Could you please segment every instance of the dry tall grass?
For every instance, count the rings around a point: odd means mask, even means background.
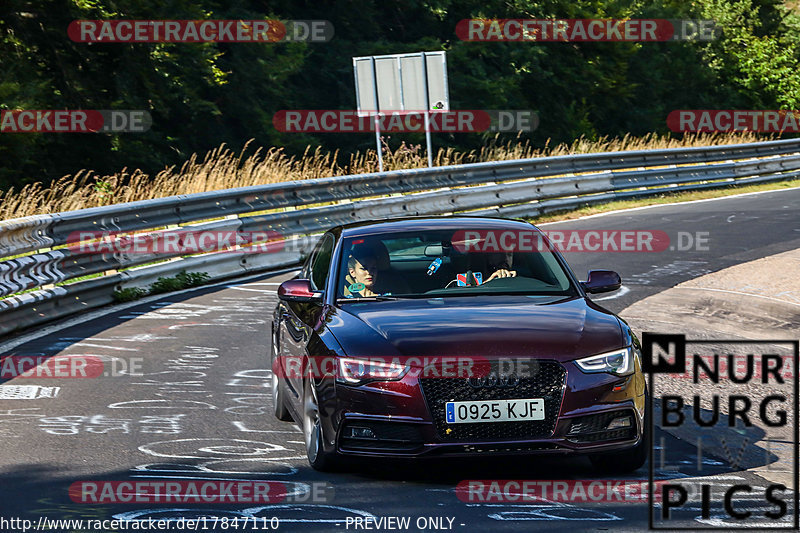
[[[20,190],[0,191],[0,221],[35,214],[52,213],[134,201],[238,187],[377,171],[377,152],[373,150],[352,154],[344,166],[337,164],[338,152],[325,152],[319,147],[313,150],[309,146],[302,157],[289,156],[280,148],[259,148],[245,158],[252,141],[248,141],[238,155],[223,145],[209,152],[201,159],[195,154],[178,169],[173,165],[152,177],[138,169],[130,171],[126,168],[112,175],[98,175],[90,170],[82,170],[74,175],[67,175],[48,185],[38,183],[27,185]],[[642,137],[602,138],[596,141],[580,138],[571,143],[538,149],[525,142],[498,143],[496,138],[478,151],[459,152],[449,148],[440,148],[434,159],[437,166],[568,154],[730,144],[763,140],[763,136],[750,133],[688,135],[677,139],[669,136],[649,135]],[[422,168],[427,165],[427,157],[422,146],[402,143],[396,150],[385,149],[383,167],[387,170]]]

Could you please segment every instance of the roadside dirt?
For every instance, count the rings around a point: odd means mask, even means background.
[[[793,431],[794,425],[793,348],[785,344],[760,345],[715,343],[711,345],[693,345],[689,343],[686,352],[718,353],[726,359],[731,356],[740,377],[746,373],[747,354],[763,352],[781,355],[784,363],[783,384],[771,379],[762,383],[756,362],[756,379],[746,384],[735,384],[724,378],[717,385],[706,379],[693,383],[691,374],[681,377],[657,377],[655,396],[678,395],[687,400],[683,412],[687,424],[676,428],[664,427],[668,432],[702,447],[702,453],[729,462],[734,469],[747,469],[770,481],[793,487]],[[800,250],[794,250],[704,275],[633,304],[621,312],[620,316],[629,322],[637,334],[645,331],[663,333],[684,334],[688,340],[798,340],[800,333]],[[747,396],[751,402],[751,428],[739,421],[734,428],[727,425],[729,407],[726,400],[719,403],[720,422],[711,429],[694,423],[691,406],[695,395],[699,397],[704,421],[713,415],[712,395],[729,393]],[[782,427],[769,427],[758,413],[763,398],[772,394],[787,397],[786,404],[770,403],[766,409],[767,420],[775,421],[781,409],[787,412],[787,424]],[[663,428],[661,412],[657,411],[655,421]]]

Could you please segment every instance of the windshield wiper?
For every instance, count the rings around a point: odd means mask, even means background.
[[[379,296],[358,297],[346,298],[348,297],[338,298],[336,303],[357,302],[383,301],[390,301],[397,300],[398,297],[386,295],[377,295]]]

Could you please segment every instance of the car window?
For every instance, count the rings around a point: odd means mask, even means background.
[[[324,290],[325,288],[330,266],[334,244],[334,240],[333,236],[328,234],[324,236],[310,263],[310,279],[313,290]]]
[[[337,299],[369,296],[433,297],[452,296],[476,296],[482,294],[515,294],[559,296],[573,296],[578,293],[568,274],[535,228],[502,228],[481,230],[455,228],[409,233],[401,232],[344,239],[342,243],[342,262],[339,269],[341,279],[337,284]]]
[[[305,279],[311,279],[311,267],[324,241],[324,236],[317,241],[312,250],[306,259],[300,272],[300,278]]]
[[[416,236],[408,238],[397,238],[384,241],[391,260],[418,258],[424,257],[424,252],[427,245],[420,236]]]

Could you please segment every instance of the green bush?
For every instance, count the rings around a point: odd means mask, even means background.
[[[159,277],[150,287],[150,294],[156,294],[175,291],[204,284],[211,278],[206,272],[188,272],[182,271],[174,277]]]
[[[157,294],[175,291],[183,289],[202,285],[210,280],[210,276],[204,272],[188,272],[182,271],[174,277],[159,277],[156,282],[150,285],[149,289],[137,288],[128,288],[117,290],[113,293],[113,297],[116,302],[129,302],[140,298],[149,294]]]
[[[187,272],[183,271],[176,276],[178,280],[182,282],[185,288],[197,286],[202,285],[206,283],[210,280],[210,276],[204,272]]]
[[[148,294],[148,290],[141,288],[124,288],[126,289],[117,290],[113,292],[113,297],[116,302],[127,302],[131,301],[136,300]]]
[[[156,294],[170,292],[179,290],[184,288],[182,282],[176,277],[159,277],[154,283],[150,285],[150,294]]]

